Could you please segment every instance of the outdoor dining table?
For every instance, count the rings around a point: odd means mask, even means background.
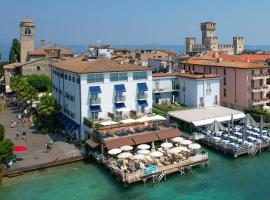
[[[217,141],[221,140],[221,138],[219,137],[213,137],[214,140]]]
[[[230,139],[235,140],[237,140],[237,137],[233,136],[230,136]]]
[[[234,132],[234,134],[238,136],[242,136],[242,133],[238,132]]]
[[[257,139],[251,136],[248,136],[247,138],[252,141],[256,141]]]
[[[231,141],[228,140],[223,140],[220,142],[227,144]]]

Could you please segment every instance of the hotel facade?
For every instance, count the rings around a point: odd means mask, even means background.
[[[98,120],[104,120],[118,116],[123,117],[127,116],[132,112],[138,114],[143,114],[151,111],[152,107],[152,69],[132,64],[120,64],[111,60],[103,58],[92,59],[72,58],[66,58],[59,62],[52,65],[52,85],[53,89],[52,94],[59,104],[61,108],[62,118],[70,131],[75,133],[77,138],[79,138],[83,140],[87,138],[83,124],[83,119],[88,118]]]
[[[249,60],[243,60],[241,56],[234,56],[221,53],[213,52],[209,52],[199,57],[195,57],[191,58],[186,61],[179,63],[178,71],[190,71],[195,73],[206,74],[213,73],[222,77],[220,84],[220,104],[223,106],[241,110],[251,106],[260,107],[264,107],[270,102],[268,96],[267,98],[267,93],[270,92],[270,87],[267,82],[270,77],[270,67],[264,64],[252,62]]]
[[[207,107],[218,106],[220,101],[219,93],[220,83],[220,76],[213,74],[204,75],[200,75],[188,73],[158,73],[153,75],[153,99],[154,103],[159,104],[165,103],[166,104],[174,103],[183,104],[193,108],[203,108]]]

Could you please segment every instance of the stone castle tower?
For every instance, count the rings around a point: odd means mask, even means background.
[[[244,38],[240,36],[233,37],[233,44],[219,44],[218,42],[218,38],[215,34],[216,27],[216,23],[212,22],[202,22],[201,25],[202,39],[202,43],[200,44],[196,44],[196,38],[194,37],[189,37],[185,38],[186,48],[186,53],[192,55],[193,55],[207,51],[217,51],[226,52],[231,55],[234,54],[234,55],[242,53],[244,49]]]
[[[35,47],[35,26],[32,20],[27,18],[25,18],[20,24],[20,33],[21,55],[21,62],[26,62],[27,60],[28,51],[33,51]]]

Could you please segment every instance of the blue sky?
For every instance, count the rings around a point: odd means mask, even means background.
[[[15,37],[19,37],[19,22],[27,16],[35,21],[37,32],[36,38],[38,43],[41,39],[51,42],[56,42],[69,45],[81,45],[101,41],[105,43],[116,44],[172,44],[179,45],[184,44],[184,38],[190,35],[195,36],[200,38],[200,22],[213,19],[217,24],[217,33],[220,43],[231,43],[233,35],[243,35],[246,39],[246,44],[255,45],[269,44],[270,30],[269,26],[270,12],[270,0],[163,0],[60,0],[0,0],[0,45],[4,43],[9,43]]]

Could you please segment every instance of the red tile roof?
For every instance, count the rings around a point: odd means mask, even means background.
[[[138,65],[126,63],[121,64],[118,62],[105,58],[98,58],[94,60],[90,60],[90,61],[82,59],[81,57],[75,58],[70,58],[66,57],[68,58],[64,58],[60,61],[53,64],[54,67],[62,69],[76,73],[92,73],[111,72],[132,71],[148,71],[153,69],[149,67],[145,67]]]

